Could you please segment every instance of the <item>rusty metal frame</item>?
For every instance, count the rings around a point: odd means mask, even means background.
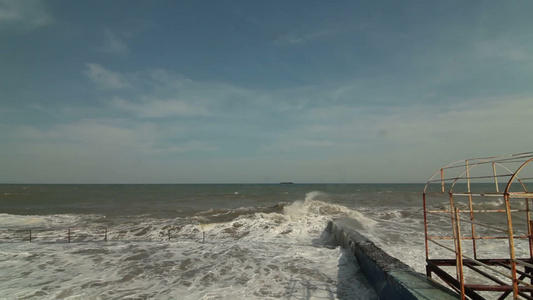
[[[425,238],[426,272],[430,277],[434,274],[459,294],[461,299],[484,299],[488,297],[496,299],[503,299],[510,295],[515,299],[533,299],[533,239],[530,201],[533,197],[533,193],[528,191],[528,186],[533,190],[533,152],[508,155],[468,159],[454,162],[438,170],[427,182],[424,188],[423,200]],[[498,248],[506,240],[507,250]]]

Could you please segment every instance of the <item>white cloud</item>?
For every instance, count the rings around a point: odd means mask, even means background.
[[[25,126],[20,128],[16,133],[17,136],[24,139],[43,142],[55,142],[74,143],[88,145],[98,145],[99,147],[116,146],[121,148],[126,147],[132,147],[136,145],[141,145],[150,144],[155,130],[153,125],[149,123],[137,124],[125,124],[120,121],[103,119],[85,119],[76,122],[65,124],[58,124],[49,130],[41,129],[31,126]]]
[[[200,105],[196,105],[184,101],[172,99],[164,99],[166,100],[144,98],[141,103],[133,103],[120,98],[115,98],[111,103],[113,107],[123,111],[133,112],[136,115],[143,118],[159,118],[184,115],[207,115],[208,113],[206,109]]]
[[[11,28],[25,31],[34,29],[51,24],[53,21],[52,17],[47,13],[44,4],[39,0],[29,0],[25,1],[15,0],[0,0],[0,28]]]
[[[476,54],[483,58],[488,59],[501,59],[513,62],[522,62],[526,61],[533,62],[533,56],[530,50],[526,46],[523,41],[519,43],[511,40],[505,39],[496,39],[494,40],[489,40],[477,43],[476,48]]]
[[[107,87],[106,96],[110,99],[109,106],[123,112],[129,112],[138,117],[161,118],[175,116],[204,116],[216,114],[221,115],[236,115],[240,112],[258,113],[258,109],[264,109],[269,111],[285,107],[273,96],[263,94],[257,91],[241,88],[230,84],[215,82],[198,82],[175,73],[160,69],[128,74],[122,74],[109,71],[98,65],[87,65],[91,67],[86,73],[89,77],[103,88],[103,84]],[[123,87],[131,87],[135,92],[133,96],[124,97],[119,89]],[[240,117],[245,117],[250,115],[241,113]]]
[[[277,134],[277,138],[267,145],[260,148],[263,153],[292,153],[307,157],[320,158],[351,154],[360,157],[373,157],[374,161],[380,161],[380,156],[387,157],[407,158],[412,164],[419,157],[437,159],[452,160],[461,158],[529,151],[532,146],[527,138],[529,130],[533,124],[531,117],[533,113],[533,99],[522,97],[491,98],[475,99],[448,106],[444,104],[395,107],[380,107],[334,106],[310,109],[297,117],[297,125]]]
[[[358,82],[341,87],[337,85],[283,90],[265,92],[241,88],[230,84],[195,81],[165,70],[158,70],[127,74],[120,74],[108,71],[121,82],[129,84],[135,92],[131,97],[110,91],[108,111],[124,113],[141,118],[168,118],[157,125],[157,129],[146,135],[146,141],[119,142],[141,153],[178,153],[198,151],[218,151],[223,158],[228,152],[228,144],[235,142],[234,137],[241,137],[243,153],[231,154],[249,157],[277,157],[314,160],[326,163],[331,159],[344,158],[350,164],[374,169],[377,179],[380,171],[386,172],[389,165],[398,170],[405,168],[409,171],[409,164],[433,164],[419,172],[430,172],[450,161],[462,158],[527,151],[528,141],[522,137],[528,135],[527,130],[533,110],[528,104],[533,99],[514,97],[466,100],[453,99],[453,104],[411,104],[404,102],[399,105],[385,105],[367,100],[360,90],[369,88]],[[183,132],[174,134],[160,133],[177,124],[182,127]],[[200,141],[180,141],[180,136],[203,136]],[[101,128],[96,131],[115,132],[114,128]],[[90,137],[90,133],[77,131],[77,135]],[[426,180],[423,174],[411,180]],[[122,130],[135,127],[117,126]],[[177,116],[190,116],[191,118],[171,118]],[[107,144],[93,139],[95,144]],[[194,118],[199,116],[208,116],[211,118]],[[172,140],[165,144],[164,139]]]
[[[312,93],[309,89],[300,88],[282,91],[266,92],[243,88],[238,86],[222,82],[199,82],[167,70],[159,69],[127,73],[120,73],[109,70],[99,64],[87,63],[84,74],[96,84],[102,94],[102,98],[110,99],[108,103],[110,107],[122,112],[128,112],[138,117],[145,118],[161,118],[175,116],[210,116],[216,114],[220,116],[232,116],[240,118],[251,118],[263,116],[268,113],[285,113],[296,110],[301,110],[309,100],[301,94]],[[135,92],[124,97],[124,88]]]
[[[279,36],[274,42],[275,44],[282,45],[293,45],[300,44],[315,40],[338,32],[338,30],[327,29],[318,30],[313,32],[301,33],[290,33]]]
[[[86,63],[88,69],[83,73],[100,88],[105,89],[121,89],[130,88],[131,86],[124,77],[124,76],[119,73],[111,71],[106,69],[102,66],[98,64]]]
[[[116,34],[109,30],[105,30],[105,38],[104,45],[101,47],[97,48],[99,51],[107,53],[116,54],[127,54],[129,51],[129,49],[125,42]]]
[[[156,155],[168,153],[182,153],[192,151],[215,151],[216,147],[202,141],[190,140],[169,144],[165,141],[170,137],[177,138],[180,132],[175,127],[167,128],[148,122],[134,122],[115,119],[86,119],[75,122],[57,125],[48,129],[42,129],[31,126],[21,126],[13,134],[19,141],[31,144],[31,147],[24,147],[24,152],[38,153],[40,148],[56,149],[58,153],[62,153],[62,148],[67,148],[84,156],[104,157],[108,155]]]

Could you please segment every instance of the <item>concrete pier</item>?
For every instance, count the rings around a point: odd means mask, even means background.
[[[378,295],[380,299],[392,299],[411,300],[420,299],[429,300],[452,299],[458,299],[459,295],[432,280],[426,276],[417,272],[413,269],[397,259],[389,255],[357,231],[360,225],[356,220],[345,218],[332,220],[328,225],[327,229],[331,234],[336,244],[346,249],[350,249],[354,254],[363,273]]]

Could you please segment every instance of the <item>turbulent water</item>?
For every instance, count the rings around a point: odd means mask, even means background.
[[[338,217],[354,217],[361,225],[361,232],[389,253],[423,273],[424,268],[423,214],[421,197],[423,185],[277,185],[0,185],[0,299],[377,299],[376,295],[362,276],[352,254],[330,245],[330,238],[324,230],[329,220]]]

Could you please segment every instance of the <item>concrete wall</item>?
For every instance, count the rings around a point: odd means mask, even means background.
[[[403,299],[407,300],[416,299],[429,299],[433,300],[444,299],[458,299],[459,295],[432,280],[426,276],[415,271],[411,268],[397,259],[390,256],[361,234],[356,229],[361,226],[356,220],[344,218],[342,219],[336,219],[330,222],[327,229],[332,235],[336,244],[353,252],[363,273],[378,295],[380,299]]]

